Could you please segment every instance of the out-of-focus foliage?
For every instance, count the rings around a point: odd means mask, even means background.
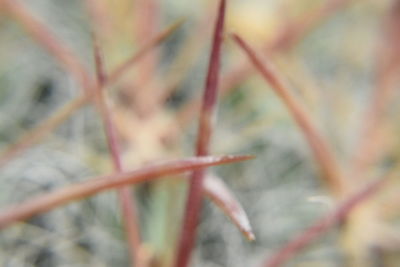
[[[398,164],[399,148],[398,95],[395,89],[385,102],[387,110],[378,116],[371,148],[364,153],[372,156],[368,164],[356,172],[352,165],[365,131],[365,123],[377,86],[378,60],[382,54],[382,45],[389,41],[385,35],[385,22],[398,1],[290,0],[233,0],[228,2],[226,31],[240,34],[272,60],[299,100],[304,104],[321,133],[331,145],[347,179],[355,179],[362,186],[372,177],[380,176]],[[100,1],[30,0],[21,2],[79,56],[91,73],[95,72],[94,67],[92,34],[96,35],[104,55],[107,74],[168,25],[185,16],[187,21],[157,49],[148,55],[114,84],[106,88],[105,96],[111,108],[123,155],[124,167],[128,170],[154,160],[174,158],[194,154],[198,114],[197,104],[203,88],[217,1],[138,0]],[[216,169],[246,210],[256,236],[256,241],[249,243],[213,203],[206,201],[200,225],[193,266],[256,266],[321,216],[330,213],[342,197],[334,196],[324,182],[300,130],[281,101],[254,70],[247,77],[221,93],[219,111],[211,148],[213,154],[243,153],[256,155],[256,160]],[[0,266],[129,266],[129,256],[116,193],[106,193],[44,214],[0,232]],[[43,47],[35,42],[20,23],[4,8],[0,9],[0,147],[2,151],[54,113],[64,104],[80,95],[82,91],[78,84]],[[89,105],[78,110],[38,143],[20,153],[0,169],[0,207],[26,200],[36,195],[79,181],[90,175],[112,172],[112,166],[100,118],[93,106]],[[345,221],[291,261],[294,266],[362,266],[366,262],[398,267],[400,242],[398,201],[399,185],[394,178],[388,186],[349,219],[349,228]],[[184,202],[185,183],[180,175],[170,179],[142,185],[134,189],[139,208],[141,231],[147,253],[152,257],[154,266],[170,266],[179,232]],[[246,65],[247,59],[227,35],[224,42],[221,87],[229,83],[227,77],[239,66]],[[286,31],[287,37],[280,48],[269,47]],[[294,42],[286,41],[297,35]],[[396,80],[390,86],[396,89]]]

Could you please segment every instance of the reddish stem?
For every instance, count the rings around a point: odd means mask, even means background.
[[[263,51],[268,54],[274,54],[288,51],[304,38],[308,33],[321,23],[346,6],[351,0],[328,0],[320,7],[312,10],[300,18],[287,25],[284,25],[274,38],[263,45]],[[221,96],[225,96],[238,85],[242,83],[253,73],[250,64],[247,62],[242,62],[235,66],[223,76],[222,75],[220,88]],[[200,102],[197,98],[185,104],[178,114],[178,120],[181,125],[185,125],[189,123],[191,119],[200,106]]]
[[[76,54],[72,50],[56,37],[52,31],[42,22],[34,16],[31,13],[26,7],[17,0],[2,0],[1,4],[3,4],[8,12],[19,21],[26,30],[35,40],[48,50],[75,79],[86,93],[90,94],[94,81],[84,65]]]
[[[73,201],[77,201],[81,199],[86,198],[101,192],[118,188],[130,184],[134,184],[153,180],[159,177],[193,170],[198,168],[230,163],[252,159],[252,156],[209,156],[205,157],[195,157],[169,161],[160,162],[151,164],[136,170],[93,178],[88,178],[86,182],[66,186],[49,193],[43,194],[19,204],[6,208],[2,208],[0,215],[0,230],[14,223],[28,219],[33,216],[46,212]]]
[[[201,156],[209,154],[209,145],[212,132],[213,121],[212,121],[217,104],[218,92],[218,85],[220,70],[221,47],[223,39],[224,20],[226,5],[226,0],[221,0],[220,3],[215,28],[211,53],[209,61],[208,71],[203,98],[203,102],[200,116],[196,151],[196,155]],[[203,182],[205,170],[201,169],[193,172],[189,188],[183,225],[177,254],[176,263],[176,267],[184,267],[188,265],[195,241],[196,230],[202,202]]]
[[[103,57],[98,43],[96,38],[94,38],[94,52],[96,72],[98,82],[97,93],[97,99],[96,103],[98,104],[99,112],[102,118],[107,141],[111,153],[111,157],[114,166],[114,170],[118,173],[123,171],[122,162],[119,149],[117,133],[111,117],[111,113],[110,108],[107,104],[104,95],[103,89],[106,78],[103,62]],[[123,216],[124,223],[127,233],[129,246],[131,251],[130,255],[132,265],[139,259],[140,242],[140,233],[137,212],[134,198],[129,187],[123,187],[118,190],[118,194]]]
[[[261,60],[261,58],[242,38],[233,33],[232,38],[246,54],[249,59],[285,105],[287,109],[291,114],[301,130],[313,153],[316,161],[318,163],[327,184],[332,192],[340,196],[345,190],[342,172],[333,152],[328,143],[314,124],[308,112],[303,105],[291,92],[270,62],[265,62]]]
[[[149,41],[144,44],[140,48],[137,52],[128,59],[115,68],[110,74],[106,82],[107,85],[110,85],[114,83],[119,79],[129,70],[131,66],[138,62],[139,60],[144,58],[151,51],[157,46],[159,45],[166,39],[171,35],[183,24],[185,20],[181,19],[169,26],[165,29],[153,37],[149,39]]]

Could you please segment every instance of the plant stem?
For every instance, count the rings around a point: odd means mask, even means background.
[[[75,184],[61,188],[49,193],[43,194],[20,204],[14,205],[3,209],[0,213],[0,229],[3,229],[19,221],[25,220],[31,217],[51,210],[57,207],[67,204],[67,203],[88,197],[104,191],[110,190],[130,184],[134,184],[153,180],[161,176],[165,176],[193,170],[198,168],[230,163],[252,159],[252,156],[207,156],[205,157],[195,157],[154,163],[136,170],[92,178],[88,178],[86,182]]]
[[[103,57],[97,40],[94,37],[94,53],[97,78],[98,83],[96,95],[97,101],[93,101],[96,103],[103,122],[106,137],[112,160],[114,166],[114,170],[118,173],[122,172],[123,168],[119,148],[116,130],[112,121],[110,109],[105,99],[103,90],[106,79],[106,75],[103,63]],[[140,233],[137,212],[135,201],[130,189],[130,187],[123,187],[118,190],[119,200],[122,212],[123,219],[128,238],[127,238],[130,250],[131,262],[132,265],[139,260],[139,254],[141,241],[140,240]]]
[[[223,39],[224,20],[226,5],[226,0],[221,0],[219,6],[217,19],[216,21],[212,47],[209,63],[208,71],[203,98],[203,103],[200,115],[196,151],[196,156],[203,156],[209,154],[209,148],[212,131],[214,113],[217,105],[218,91],[218,84],[220,69],[221,46]],[[183,225],[178,248],[176,262],[176,267],[185,267],[188,265],[195,242],[196,230],[201,209],[203,190],[203,181],[205,172],[204,168],[193,172],[190,182],[188,193]]]
[[[232,37],[242,50],[245,52],[249,59],[261,74],[285,105],[288,111],[289,111],[300,128],[314,155],[315,160],[318,163],[329,189],[337,196],[341,196],[345,192],[345,188],[343,176],[341,169],[336,159],[332,150],[327,142],[314,124],[309,113],[302,104],[291,92],[287,87],[282,79],[275,70],[273,66],[267,62],[263,62],[259,56],[256,53],[242,38],[233,33]]]

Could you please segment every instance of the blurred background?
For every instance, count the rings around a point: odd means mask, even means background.
[[[399,111],[396,75],[400,44],[400,1],[304,0],[229,0],[226,18],[226,33],[237,32],[263,55],[272,61],[299,101],[304,105],[323,136],[327,139],[341,167],[350,170],[355,159],[362,158],[358,171],[363,175],[358,186],[397,167],[399,152]],[[106,73],[110,73],[161,31],[182,18],[186,21],[160,45],[135,64],[116,82],[105,88],[105,96],[110,106],[123,158],[124,169],[130,170],[152,161],[194,155],[200,102],[207,68],[213,27],[218,1],[138,0],[29,0],[18,2],[77,55],[91,75],[95,75],[93,35],[102,51]],[[227,35],[224,42],[220,100],[211,148],[212,154],[254,154],[255,160],[212,169],[225,182],[245,209],[256,236],[256,241],[248,242],[218,207],[205,198],[193,266],[258,266],[267,258],[320,217],[333,211],[339,199],[324,181],[307,143],[291,115],[270,87],[247,62],[247,58]],[[74,103],[83,93],[82,87],[37,38],[10,1],[0,0],[0,208],[70,184],[113,171],[101,117],[92,104]],[[129,266],[129,255],[116,192],[107,192],[54,210],[0,232],[0,266]],[[398,182],[393,178],[389,185],[367,202],[368,216],[352,220],[350,227],[336,226],[290,261],[287,266],[400,266],[399,251],[400,247]],[[186,185],[181,175],[134,187],[140,221],[141,235],[153,266],[171,266],[182,217]],[[40,135],[35,132],[44,122],[69,108],[67,115],[43,128]],[[372,128],[364,127],[370,117]]]

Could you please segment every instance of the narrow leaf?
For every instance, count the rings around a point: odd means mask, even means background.
[[[212,132],[214,112],[217,104],[218,90],[218,84],[220,72],[221,49],[223,38],[224,23],[226,4],[226,0],[221,0],[219,6],[215,27],[206,81],[203,98],[203,102],[200,116],[196,150],[196,156],[203,156],[209,154],[209,145]],[[204,173],[203,169],[193,172],[190,182],[188,193],[183,225],[178,246],[176,261],[176,267],[185,267],[188,265],[194,245],[199,214],[201,210]]]
[[[315,160],[319,165],[328,186],[336,194],[340,194],[344,192],[343,177],[338,163],[329,145],[320,133],[314,124],[309,114],[302,103],[295,97],[287,87],[270,62],[263,62],[255,52],[242,38],[237,35],[233,34],[232,38],[246,54],[252,63],[262,75],[265,80],[269,83],[271,87],[285,105],[287,109],[291,114],[301,130],[307,141],[314,155]]]
[[[287,51],[303,39],[308,33],[326,20],[330,18],[339,11],[347,6],[347,4],[351,2],[351,0],[329,0],[324,2],[322,6],[311,11],[287,26],[281,27],[282,28],[273,39],[263,45],[263,50],[269,54],[273,54]],[[221,78],[221,86],[220,91],[222,96],[226,95],[249,77],[252,73],[251,67],[246,60],[236,65],[224,75]],[[178,122],[182,125],[186,125],[191,122],[191,118],[195,115],[201,104],[198,99],[193,99],[185,104],[178,114]]]
[[[207,174],[204,180],[203,189],[205,195],[211,199],[232,221],[249,241],[256,240],[253,232],[248,218],[246,213],[240,203],[236,199],[229,189],[223,181],[223,180],[216,176],[211,174]]]
[[[135,6],[133,16],[133,24],[134,34],[137,41],[140,45],[149,37],[153,37],[156,33],[158,26],[160,22],[160,17],[161,13],[159,0],[135,0]],[[140,89],[151,80],[155,77],[155,71],[158,64],[160,60],[158,52],[154,52],[149,55],[143,60],[141,62],[137,69],[137,77],[135,81]],[[139,90],[139,96],[146,93],[146,90]]]
[[[134,55],[124,62],[119,65],[109,76],[110,77],[106,80],[106,84],[109,85],[116,82],[119,79],[137,62],[150,52],[154,48],[159,45],[177,30],[185,21],[183,18],[165,29],[150,40],[139,49]]]
[[[97,90],[96,95],[97,101],[93,101],[97,104],[99,113],[101,116],[106,137],[114,170],[118,173],[122,172],[123,170],[121,155],[119,147],[117,133],[112,118],[110,109],[106,101],[103,88],[106,77],[106,72],[104,68],[104,63],[103,54],[95,34],[93,34],[94,52],[97,82]],[[131,251],[130,255],[132,264],[137,264],[140,256],[140,249],[141,243],[138,217],[135,199],[128,185],[118,189],[119,200],[127,236],[129,247]]]
[[[273,40],[273,41],[265,45],[265,49],[269,52],[277,52],[291,49],[305,36],[315,28],[331,17],[349,4],[352,0],[327,0],[322,3],[322,5],[307,12],[298,18],[287,23],[286,24]]]
[[[59,109],[55,111],[53,115],[36,127],[32,129],[27,133],[18,139],[14,144],[9,146],[0,156],[0,167],[13,159],[26,149],[40,141],[54,129],[64,122],[68,118],[77,110],[88,102],[88,95],[81,95],[81,96],[69,102]],[[178,28],[184,21],[182,19],[152,39],[135,53],[130,60],[125,63],[128,67],[124,70],[121,71],[121,75],[130,67],[140,60],[149,52],[164,40]],[[118,79],[119,75],[117,75],[118,77],[113,77],[114,81]],[[107,77],[101,77],[105,79],[104,83],[107,82]],[[72,60],[64,60],[68,62]],[[117,69],[114,74],[117,72]]]
[[[91,88],[93,85],[93,79],[84,65],[76,54],[53,34],[51,30],[42,22],[32,15],[30,11],[22,4],[17,0],[2,0],[1,3],[10,14],[17,19],[31,36],[39,43],[49,51],[74,78],[85,91],[86,89],[86,93],[90,93]]]
[[[95,66],[96,76],[98,87],[96,89],[101,90],[106,80],[106,72],[104,64],[104,56],[102,50],[101,50],[97,35],[94,31],[92,35],[93,43],[93,47]]]
[[[25,220],[31,217],[51,210],[55,208],[80,199],[88,197],[101,192],[114,189],[129,184],[135,184],[155,179],[159,177],[178,173],[196,169],[198,168],[230,163],[246,160],[253,158],[252,156],[208,156],[204,157],[196,157],[153,164],[141,168],[133,171],[104,176],[81,183],[68,186],[46,194],[37,197],[20,204],[3,209],[0,213],[0,230],[16,222]]]

